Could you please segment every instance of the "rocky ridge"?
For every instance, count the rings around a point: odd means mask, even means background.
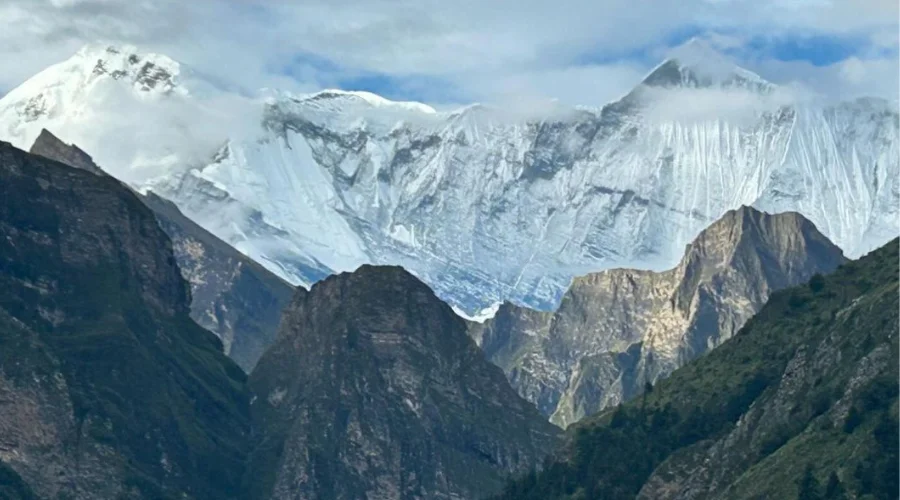
[[[470,324],[470,333],[491,360],[502,368],[521,395],[534,402],[556,424],[564,427],[585,416],[635,397],[651,384],[730,338],[760,309],[773,291],[808,281],[814,274],[831,272],[845,261],[841,251],[819,232],[813,224],[797,213],[770,215],[747,206],[729,213],[704,231],[687,248],[679,266],[664,272],[616,269],[576,278],[555,312],[547,313],[504,304],[494,318],[482,324]]]
[[[894,498],[900,488],[898,419],[898,310],[898,252],[900,241],[896,239],[867,256],[844,265],[831,275],[815,276],[806,284],[773,293],[766,305],[734,337],[705,356],[681,368],[642,397],[574,425],[566,449],[539,474],[527,476],[509,486],[500,498],[512,500],[579,499],[597,498],[654,500],[794,498],[805,499]]]
[[[252,490],[261,498],[270,491],[274,499],[326,498],[331,499],[474,499],[498,490],[505,478],[540,466],[542,458],[558,444],[559,431],[545,420],[532,405],[517,395],[497,367],[490,364],[466,333],[464,322],[424,284],[401,268],[364,266],[353,273],[330,277],[297,295],[286,312],[277,341],[262,358],[251,376],[254,441],[258,444],[251,461]]]
[[[0,475],[40,498],[108,499],[113,498],[238,498],[250,424],[245,374],[221,352],[221,342],[189,319],[189,287],[177,267],[170,242],[153,215],[131,191],[109,176],[97,175],[0,143],[0,296]]]

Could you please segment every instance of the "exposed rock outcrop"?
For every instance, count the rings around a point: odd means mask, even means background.
[[[364,266],[355,272],[331,277],[315,285],[308,294],[300,293],[287,309],[277,341],[262,358],[251,376],[254,440],[260,445],[253,455],[250,473],[257,498],[292,499],[476,499],[497,490],[506,476],[536,468],[557,443],[559,432],[529,403],[517,395],[498,368],[489,363],[467,334],[464,322],[424,284],[401,268]]]
[[[845,261],[841,251],[819,232],[812,223],[795,213],[772,215],[747,207],[729,212],[689,245],[679,266],[669,271],[657,272],[614,269],[575,279],[556,312],[544,313],[505,304],[488,323],[471,325],[470,332],[491,360],[501,366],[521,395],[534,402],[555,423],[564,427],[589,414],[630,399],[672,371],[728,339],[761,308],[773,291],[808,281],[814,274],[831,272]]]
[[[900,488],[898,418],[898,333],[898,246],[898,239],[827,276],[816,276],[804,285],[773,293],[766,305],[736,335],[715,350],[681,368],[638,399],[579,422],[569,434],[572,438],[555,462],[542,471],[509,485],[501,498],[509,500],[581,499],[640,500],[860,499],[893,499]]]

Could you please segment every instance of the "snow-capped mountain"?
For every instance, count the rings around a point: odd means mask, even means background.
[[[422,104],[392,102],[364,92],[325,91],[309,95],[279,93],[247,102],[206,83],[167,57],[135,53],[131,48],[89,49],[33,78],[0,100],[0,139],[26,145],[42,127],[89,149],[112,173],[142,189],[151,189],[176,202],[186,215],[293,283],[307,284],[335,271],[351,270],[363,263],[404,265],[460,310],[470,315],[504,299],[546,309],[555,306],[573,276],[613,267],[664,268],[674,266],[687,243],[728,210],[748,204],[769,212],[799,211],[853,258],[897,236],[900,169],[897,104],[873,98],[828,105],[807,102],[728,61],[698,41],[677,49],[628,95],[598,110],[560,109],[537,116],[479,105],[442,113]],[[124,103],[138,103],[142,114],[133,117],[153,140],[132,140],[111,123],[121,123]],[[163,69],[155,85],[147,84],[141,61]],[[190,127],[197,115],[214,118],[219,127]],[[130,157],[122,154],[121,142],[128,142]]]

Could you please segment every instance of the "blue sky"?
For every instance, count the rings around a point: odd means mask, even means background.
[[[627,91],[672,48],[692,37],[701,36],[741,65],[777,83],[805,86],[820,94],[839,98],[873,94],[896,99],[898,82],[898,8],[896,0],[496,0],[365,0],[309,1],[217,0],[132,2],[121,0],[4,0],[0,10],[0,92],[9,89],[53,62],[65,59],[86,42],[128,43],[166,54],[201,71],[248,89],[266,87],[308,92],[327,87],[372,91],[390,98],[451,105],[475,101],[520,104],[555,99],[597,106]]]
[[[899,48],[879,46],[863,33],[839,34],[783,33],[777,36],[755,35],[747,38],[739,45],[718,47],[720,51],[740,65],[763,73],[766,78],[775,81],[780,80],[777,72],[768,73],[759,62],[801,63],[817,68],[826,68],[854,58],[863,61],[897,61]],[[394,75],[342,67],[337,63],[312,57],[301,56],[283,69],[286,75],[293,75],[297,67],[312,65],[322,73],[335,75],[334,86],[346,89],[369,91],[395,100],[466,102],[477,100],[477,96],[468,95],[465,89],[455,85],[452,78],[419,74]],[[696,37],[703,39],[710,35],[712,39],[719,35],[736,36],[734,32],[710,32],[699,26],[689,26],[663,37],[656,42],[619,51],[610,51],[597,47],[560,64],[561,67],[589,68],[598,65],[628,65],[649,70],[665,58],[665,49],[679,46]]]

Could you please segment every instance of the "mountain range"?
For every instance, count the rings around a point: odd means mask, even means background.
[[[520,395],[535,404],[552,422],[564,427],[604,408],[634,398],[649,384],[727,339],[764,304],[771,291],[807,281],[815,272],[830,272],[844,261],[840,251],[799,213],[768,215],[746,206],[726,214],[698,236],[675,269],[665,272],[618,269],[576,278],[555,313],[542,312],[506,303],[499,308],[495,317],[482,323],[469,322],[469,332],[491,361],[501,367]],[[275,331],[290,293],[288,286],[183,216],[174,205],[151,192],[137,196],[149,207],[172,240],[180,270],[192,286],[192,318],[222,339],[225,352],[249,373],[262,353],[275,341]],[[103,171],[76,145],[67,145],[44,129],[33,146],[31,151],[102,175]]]
[[[138,194],[102,171],[74,167],[0,142],[0,310],[0,498],[144,499],[471,498],[499,491],[507,477],[539,467],[544,456],[560,443],[560,432],[510,386],[500,369],[489,362],[466,333],[466,324],[422,282],[398,267],[369,267],[323,280],[308,291],[298,288],[285,311],[277,338],[248,375],[224,354],[221,340],[192,320],[191,289],[161,218]],[[75,151],[46,135],[37,147]],[[242,261],[210,261],[212,268],[229,263],[239,271]]]
[[[557,107],[537,114],[477,105],[441,112],[419,103],[392,102],[369,93],[331,90],[301,95],[273,91],[253,97],[216,85],[173,59],[127,47],[89,46],[66,61],[45,70],[0,99],[0,137],[27,148],[44,127],[94,153],[107,171],[143,192],[152,191],[174,202],[187,217],[288,281],[306,287],[328,275],[367,263],[403,265],[463,314],[478,318],[505,301],[547,310],[557,307],[573,276],[621,266],[662,271],[677,264],[684,246],[727,211],[746,205],[771,213],[794,211],[804,215],[851,258],[861,255],[897,235],[900,171],[897,104],[873,98],[832,104],[808,100],[734,65],[698,40],[677,50],[624,97],[599,109]],[[227,130],[219,123],[241,123],[240,130]]]
[[[875,99],[826,104],[766,81],[695,40],[677,49],[623,98],[596,109],[555,106],[537,112],[473,105],[450,112],[361,92],[249,93],[213,82],[170,58],[124,46],[89,46],[0,98],[0,140],[0,182],[0,498],[388,499],[537,498],[888,498],[897,486],[897,274],[900,122],[896,103]]]
[[[840,252],[799,214],[768,215],[746,207],[730,213],[702,234],[676,269],[655,275],[665,306],[650,309],[624,292],[584,294],[590,287],[576,286],[556,315],[575,324],[572,303],[589,312],[635,309],[634,332],[652,349],[660,347],[640,320],[676,307],[688,327],[674,330],[675,363],[685,363],[708,347],[720,346],[665,378],[650,379],[623,404],[573,425],[562,443],[559,430],[517,392],[470,337],[471,327],[421,281],[400,267],[366,266],[296,290],[275,339],[247,375],[224,355],[222,342],[191,319],[191,290],[163,220],[140,195],[98,169],[74,167],[0,143],[0,271],[0,495],[10,498],[266,498],[475,498],[500,492],[504,479],[519,475],[500,494],[505,498],[748,498],[770,497],[883,498],[897,488],[897,240],[858,261],[846,263]],[[87,161],[85,153],[45,136],[34,149]],[[806,285],[780,292],[773,289],[842,263],[832,276],[813,274]],[[602,275],[631,277],[655,273],[613,270],[581,280],[590,285]],[[734,331],[767,295],[769,303],[738,332]],[[646,368],[657,361],[649,355],[637,361]],[[596,379],[586,389],[601,388],[608,380]],[[583,407],[598,403],[582,396]]]

